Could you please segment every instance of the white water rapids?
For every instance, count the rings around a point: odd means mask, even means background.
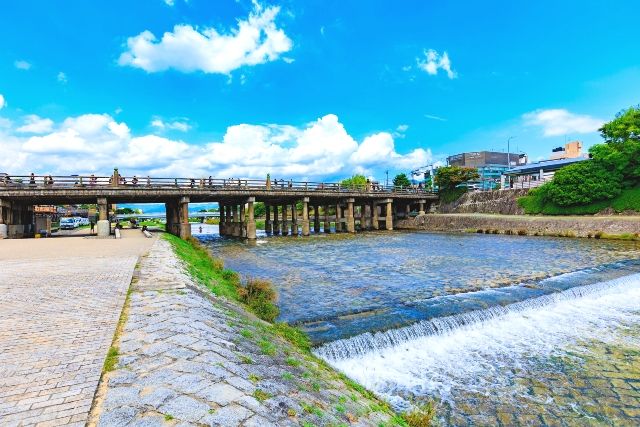
[[[624,339],[636,340],[619,333],[627,328],[640,324],[640,274],[633,274],[608,281],[579,287],[509,305],[424,321],[404,328],[373,334],[367,333],[347,339],[331,342],[316,349],[314,353],[357,381],[386,398],[398,407],[406,406],[406,395],[436,397],[455,405],[455,393],[460,390],[496,395],[502,387],[512,387],[515,372],[534,371],[536,365],[531,361],[552,356],[567,357],[569,348],[582,341],[595,340],[602,342]]]

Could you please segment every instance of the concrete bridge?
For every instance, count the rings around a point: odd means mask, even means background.
[[[19,238],[33,236],[35,232],[34,205],[98,204],[97,232],[99,236],[109,236],[111,228],[108,212],[109,204],[134,203],[164,203],[166,208],[167,231],[184,239],[190,236],[188,204],[199,202],[217,202],[220,207],[220,235],[256,239],[255,202],[265,202],[265,232],[276,235],[309,235],[311,231],[320,232],[320,221],[327,232],[333,219],[336,232],[356,233],[357,225],[363,230],[393,229],[394,220],[414,210],[424,214],[438,201],[437,194],[414,188],[387,187],[375,184],[360,186],[344,186],[338,183],[330,183],[233,179],[124,177],[115,170],[113,176],[14,176],[0,175],[0,237]],[[301,211],[296,207],[301,204]]]

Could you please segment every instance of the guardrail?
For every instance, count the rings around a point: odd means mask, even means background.
[[[300,191],[307,192],[325,191],[351,193],[355,192],[380,193],[397,193],[434,195],[435,192],[417,187],[387,186],[374,183],[369,183],[361,185],[344,185],[340,183],[320,182],[304,182],[289,180],[274,180],[270,181],[234,178],[225,179],[205,178],[161,178],[132,176],[128,177],[122,176],[115,178],[118,182],[114,182],[114,176],[77,175],[65,176],[40,175],[18,176],[0,175],[0,192],[7,189],[23,188],[28,189],[74,189],[110,188],[119,189],[128,188],[169,189],[236,190],[281,191]]]

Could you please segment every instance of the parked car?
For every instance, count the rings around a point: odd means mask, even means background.
[[[66,217],[60,219],[60,229],[74,229],[78,228],[79,224],[79,223],[76,218],[72,217]]]

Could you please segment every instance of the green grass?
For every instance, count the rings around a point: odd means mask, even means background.
[[[262,402],[272,397],[271,394],[263,390],[257,389],[256,389],[253,394],[253,397],[260,402]]]
[[[640,212],[640,187],[622,190],[621,194],[613,199],[594,202],[586,205],[568,206],[561,206],[548,202],[544,201],[542,195],[535,192],[531,194],[518,199],[518,204],[524,209],[526,214],[565,215],[592,215],[610,207],[616,212],[621,212],[630,210]]]
[[[109,348],[103,367],[103,371],[106,372],[110,372],[114,370],[116,365],[118,361],[118,357],[119,353],[118,348],[114,346],[113,346]]]

